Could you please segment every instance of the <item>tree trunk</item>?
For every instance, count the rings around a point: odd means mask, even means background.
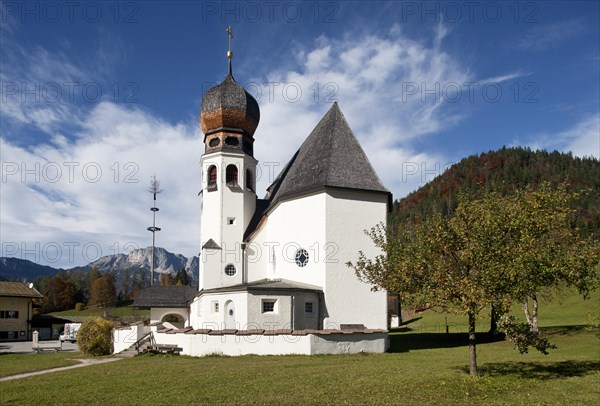
[[[493,335],[499,334],[498,333],[498,328],[497,324],[498,320],[498,315],[495,308],[494,304],[492,304],[491,309],[491,313],[490,328],[488,334]]]
[[[399,325],[401,325],[403,321],[402,318],[402,307],[400,295],[397,295],[398,307],[398,317]]]
[[[529,298],[525,297],[521,304],[526,318],[527,323],[531,326],[533,326],[532,318],[530,315],[530,314],[528,306],[528,299]]]
[[[538,333],[539,333],[538,318],[538,305],[537,298],[534,294],[532,297],[532,308],[533,306],[532,313],[532,324],[531,322],[533,332]]]
[[[471,377],[477,377],[477,364],[476,347],[475,324],[475,314],[473,311],[469,311],[468,315],[469,321],[469,371]]]

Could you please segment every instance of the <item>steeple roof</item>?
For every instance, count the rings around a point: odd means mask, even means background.
[[[201,105],[200,120],[201,131],[206,135],[223,130],[237,132],[242,132],[252,137],[257,127],[260,120],[260,110],[257,101],[239,84],[233,78],[231,61],[233,56],[231,49],[231,41],[233,34],[231,26],[226,29],[228,36],[228,41],[229,47],[227,52],[228,66],[228,74],[223,82],[207,90],[203,96]]]
[[[391,206],[392,196],[387,188],[383,185],[345,119],[336,102],[320,121],[294,155],[267,190],[267,196],[263,199],[257,199],[256,210],[244,234],[244,242],[258,229],[266,214],[280,201],[329,188],[340,188],[387,194],[389,210]]]
[[[383,185],[345,119],[336,101],[331,108],[320,121],[274,182],[269,188],[269,199],[272,207],[277,201],[293,196],[299,195],[327,187],[343,188],[385,193],[390,194],[389,190]]]
[[[231,74],[228,74],[222,83],[207,90],[202,99],[200,119],[201,129],[204,134],[225,129],[242,131],[252,136],[257,128],[260,118],[260,110],[257,102],[241,85],[236,82]]]

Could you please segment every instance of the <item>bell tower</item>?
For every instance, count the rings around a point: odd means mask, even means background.
[[[204,137],[204,153],[201,160],[202,170],[202,185],[203,207],[201,215],[201,261],[200,290],[235,285],[243,282],[243,253],[242,246],[244,233],[255,211],[256,205],[256,168],[257,162],[253,155],[254,134],[260,119],[260,112],[257,101],[240,85],[233,79],[231,62],[233,55],[231,47],[232,32],[230,26],[227,30],[229,39],[228,62],[228,74],[222,83],[209,89],[203,96],[200,115],[200,124]]]

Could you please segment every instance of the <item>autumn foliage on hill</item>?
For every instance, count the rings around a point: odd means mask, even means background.
[[[594,158],[581,158],[558,152],[536,151],[526,148],[502,148],[502,149],[471,156],[463,159],[430,182],[407,196],[395,202],[390,221],[393,224],[426,218],[436,213],[451,217],[457,207],[459,194],[475,197],[485,192],[493,191],[507,196],[516,190],[522,190],[528,187],[535,189],[543,182],[548,182],[554,186],[564,183],[568,185],[568,192],[578,192],[582,195],[577,204],[577,215],[573,225],[579,227],[583,233],[600,238],[600,161]]]

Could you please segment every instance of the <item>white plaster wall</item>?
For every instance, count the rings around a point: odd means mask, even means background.
[[[370,353],[384,353],[387,349],[387,333],[375,333],[371,334],[358,334],[346,335],[342,334],[320,335],[314,335],[311,341],[311,354],[351,354],[363,352]]]
[[[282,335],[250,335],[246,336],[230,335],[189,334],[179,333],[175,334],[161,333],[153,333],[157,344],[174,344],[182,348],[182,354],[193,356],[203,356],[211,354],[219,354],[233,356],[252,354],[260,355],[313,354],[338,354],[368,352],[380,353],[386,351],[387,333],[345,335],[341,334],[329,335],[315,335],[311,334],[304,336]]]
[[[140,339],[141,339],[144,334],[143,324],[136,324],[134,325],[117,329],[113,329],[113,353],[118,353],[123,351],[129,348]]]
[[[358,280],[353,270],[345,265],[349,261],[356,262],[359,251],[363,251],[367,257],[372,258],[381,252],[364,232],[381,222],[385,223],[387,216],[387,195],[336,189],[330,189],[327,193],[326,203],[327,241],[329,245],[328,254],[324,259],[327,268],[324,292],[326,317],[323,328],[336,328],[342,324],[362,324],[371,329],[387,329],[387,295],[385,291],[371,292],[371,286]]]
[[[175,344],[183,349],[182,354],[193,356],[203,356],[213,354],[218,354],[231,356],[235,356],[251,354],[262,355],[310,354],[311,349],[310,336],[275,335],[271,336],[257,335],[242,336],[232,335],[183,334],[177,334],[155,333],[154,336],[157,343],[162,344]]]
[[[231,300],[235,306],[236,329],[246,330],[251,329],[315,329],[319,328],[318,295],[310,292],[294,292],[295,306],[294,326],[291,326],[292,318],[292,296],[278,294],[273,292],[257,294],[242,292],[232,293],[211,293],[202,295],[194,300],[191,305],[191,326],[197,329],[225,329],[225,321],[226,317],[225,310],[226,303]],[[262,299],[269,299],[276,300],[276,313],[262,313]],[[314,314],[307,315],[304,311],[304,305],[305,301],[313,301]],[[219,303],[219,312],[215,313],[213,309],[215,300]]]
[[[273,274],[273,270],[274,264],[268,251],[268,247],[264,244],[267,240],[268,218],[266,224],[255,233],[251,241],[247,242],[246,255],[247,274],[246,281],[252,281],[270,278]]]
[[[202,272],[200,283],[200,289],[207,289],[238,284],[242,282],[242,258],[241,245],[243,238],[243,234],[255,211],[256,199],[255,193],[245,188],[245,172],[248,167],[254,170],[257,160],[241,152],[218,152],[202,156],[202,162],[203,178],[202,182],[203,192],[203,208],[201,218],[201,246],[211,238],[221,246],[222,250],[202,250],[201,264]],[[226,167],[231,164],[238,168],[238,186],[232,187],[226,185]],[[207,174],[208,168],[212,165],[217,165],[217,190],[209,192],[207,188],[208,183]],[[237,270],[236,276],[229,276],[224,273],[224,269],[227,264],[233,264]],[[229,218],[235,219],[234,224],[229,224]]]
[[[325,193],[317,193],[300,199],[285,201],[279,204],[269,215],[264,229],[255,241],[260,242],[260,246],[256,249],[264,259],[256,264],[249,264],[249,281],[257,280],[266,277],[272,279],[280,278],[320,286],[325,283],[323,258],[323,247],[325,243],[325,218],[326,198]],[[298,248],[305,248],[309,254],[309,263],[304,267],[297,267],[295,260],[295,254]]]
[[[291,323],[291,296],[272,294],[249,294],[248,311],[249,329],[264,329],[268,330],[287,329],[292,328]],[[275,312],[262,313],[262,299],[272,300],[276,300]]]
[[[215,293],[203,294],[195,299],[191,304],[192,312],[191,326],[196,329],[213,329],[218,330],[225,329],[225,303],[230,300],[234,303],[235,309],[235,318],[237,329],[247,329],[248,321],[248,296],[247,292],[235,292],[233,293]],[[219,303],[219,311],[215,313],[213,305],[215,301]]]
[[[188,326],[190,322],[187,308],[162,308],[152,307],[150,311],[150,322],[153,323],[157,322],[161,322],[163,317],[169,314],[175,314],[179,315],[183,318],[184,322],[184,326]]]
[[[200,248],[211,238],[220,245],[222,239],[222,232],[221,225],[222,211],[223,173],[222,167],[223,163],[219,154],[214,153],[203,155],[201,163],[202,169],[202,202],[200,244]],[[201,252],[200,264],[201,272],[199,282],[199,289],[205,289],[207,286],[212,287],[217,283],[213,279],[217,276],[215,271],[220,265],[220,252],[217,250],[209,250],[203,249]],[[211,191],[207,191],[208,179],[208,168],[214,164],[217,168],[217,190]]]

